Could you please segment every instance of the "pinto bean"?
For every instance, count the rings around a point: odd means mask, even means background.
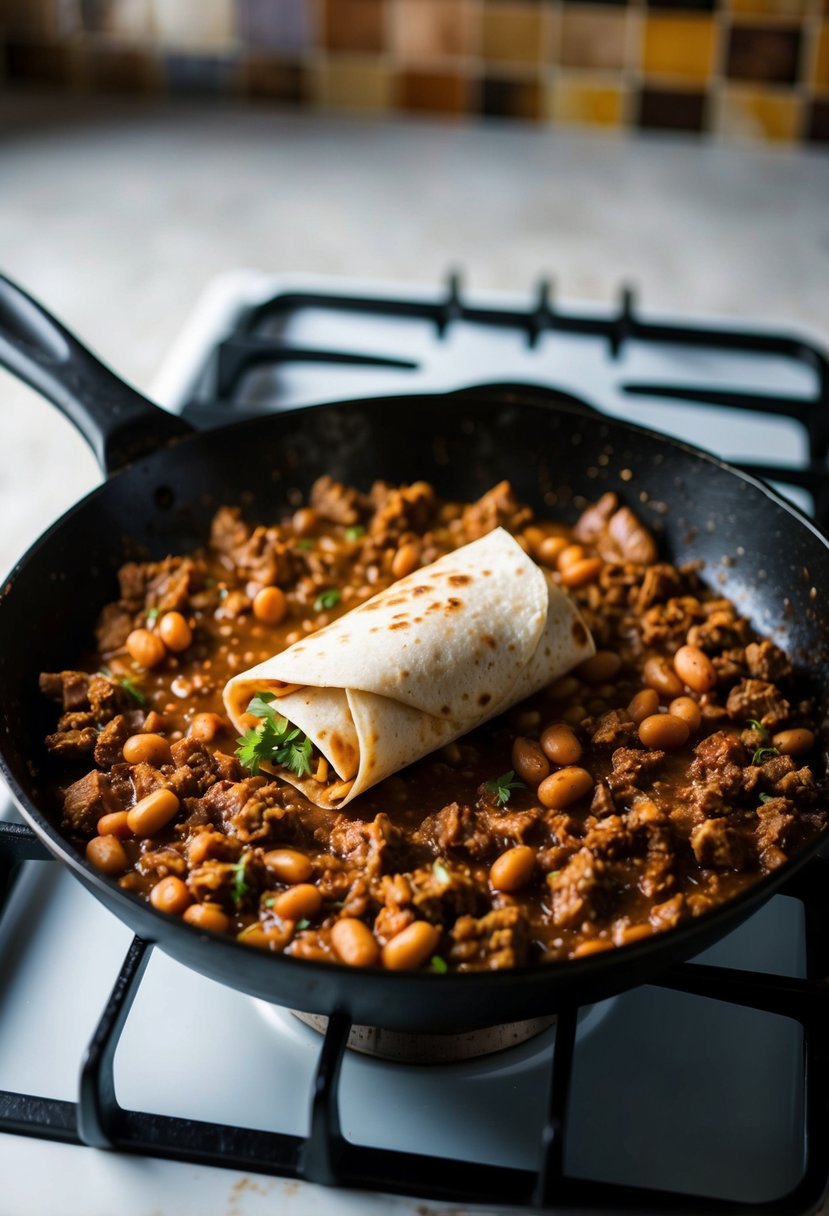
[[[685,721],[688,725],[690,732],[694,733],[699,729],[702,718],[700,707],[692,697],[684,696],[674,699],[669,706],[669,713]]]
[[[553,773],[540,784],[537,796],[544,806],[553,809],[562,809],[584,797],[593,789],[594,781],[592,775],[582,767],[568,766]]]
[[[527,885],[532,877],[535,868],[536,852],[528,846],[518,845],[507,850],[498,857],[490,868],[490,882],[496,890],[506,892],[518,890]]]
[[[169,742],[163,736],[153,733],[145,733],[132,736],[126,740],[123,749],[123,757],[126,762],[133,765],[144,762],[156,767],[173,762]]]
[[[772,741],[775,747],[783,754],[795,757],[800,757],[809,753],[815,745],[815,735],[812,731],[805,728],[793,728],[776,733]]]
[[[716,672],[710,659],[707,654],[697,646],[689,645],[684,645],[677,650],[674,656],[674,667],[677,674],[684,684],[696,692],[702,694],[713,688],[716,683]]]
[[[369,928],[361,921],[355,918],[345,917],[336,921],[331,931],[331,941],[338,958],[347,965],[364,967],[375,965],[380,955],[380,948]]]
[[[647,717],[657,712],[659,707],[659,695],[654,688],[646,688],[635,694],[628,706],[628,712],[634,723],[638,724]]]
[[[230,919],[218,905],[206,903],[202,904],[193,903],[184,910],[183,919],[188,923],[200,929],[218,933],[226,933],[230,926]]]
[[[687,721],[670,713],[650,715],[639,724],[639,738],[646,747],[656,750],[671,750],[681,747],[687,742],[690,731]]]
[[[382,964],[389,970],[413,970],[419,968],[434,954],[440,940],[441,933],[438,927],[422,920],[417,920],[410,924],[386,943],[382,950]]]
[[[570,766],[576,764],[582,753],[582,746],[571,727],[562,723],[555,723],[547,727],[543,732],[540,740],[541,748],[548,759],[553,763],[560,766]]]
[[[645,683],[663,697],[673,699],[683,694],[683,683],[666,659],[660,656],[653,656],[644,663],[643,672]]]
[[[306,883],[313,871],[312,863],[306,855],[296,850],[288,849],[275,849],[265,853],[263,859],[266,866],[280,881],[289,884]]]
[[[142,837],[153,836],[170,822],[177,815],[180,805],[179,799],[171,789],[159,788],[143,798],[128,812],[128,823],[131,831],[136,835]]]
[[[538,743],[525,737],[520,736],[515,739],[512,749],[512,763],[517,776],[530,787],[535,788],[548,774],[550,770],[549,760]]]
[[[273,909],[277,916],[288,920],[297,921],[314,917],[319,911],[322,905],[322,896],[316,887],[307,883],[299,883],[274,897]]]
[[[123,873],[129,863],[124,849],[119,839],[114,835],[103,835],[91,839],[86,846],[86,856],[88,861],[101,872],[111,877]]]
[[[165,646],[174,653],[179,653],[187,650],[192,643],[193,637],[192,630],[184,616],[178,612],[173,611],[163,614],[158,623],[158,632]]]
[[[166,657],[167,651],[163,641],[159,635],[144,628],[140,628],[132,631],[126,639],[126,648],[131,657],[142,666],[149,669],[159,665]]]
[[[592,685],[601,685],[613,680],[621,670],[622,664],[622,659],[616,652],[608,650],[598,650],[595,654],[580,664],[577,669],[579,676]]]
[[[171,915],[181,915],[192,901],[189,891],[185,883],[179,877],[171,875],[162,879],[154,885],[150,894],[150,902],[157,909]]]

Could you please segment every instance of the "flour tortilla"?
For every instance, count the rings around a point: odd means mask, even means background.
[[[254,694],[269,691],[279,696],[273,707],[308,737],[334,770],[327,783],[299,777],[278,765],[271,769],[321,807],[343,806],[389,775],[468,732],[552,682],[595,653],[593,640],[573,601],[522,549],[509,533],[500,528],[404,578],[324,628],[229,681],[224,690],[225,707],[240,732],[257,723],[245,711]]]

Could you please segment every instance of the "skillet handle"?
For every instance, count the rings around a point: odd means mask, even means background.
[[[169,441],[192,432],[192,427],[180,418],[161,409],[119,378],[46,310],[14,283],[0,274],[0,364],[48,399],[73,423],[91,447],[103,472],[109,474]]]

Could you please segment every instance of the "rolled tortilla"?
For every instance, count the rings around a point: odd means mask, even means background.
[[[272,692],[278,697],[273,708],[301,730],[328,761],[334,773],[327,782],[299,776],[278,765],[270,769],[322,807],[342,807],[389,775],[468,732],[550,683],[596,652],[593,638],[573,602],[503,529],[498,529],[404,578],[325,627],[229,681],[224,690],[225,707],[240,732],[257,723],[245,710],[255,693]]]

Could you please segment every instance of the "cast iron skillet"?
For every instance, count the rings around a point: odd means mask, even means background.
[[[829,543],[814,525],[765,486],[696,449],[620,421],[604,419],[564,395],[534,396],[532,390],[492,390],[343,402],[287,412],[201,434],[151,404],[108,371],[46,312],[10,282],[0,279],[0,361],[50,399],[79,427],[109,478],[47,531],[18,563],[0,593],[0,764],[23,815],[45,846],[100,900],[138,934],[195,970],[256,996],[311,1013],[345,1012],[353,1022],[407,1030],[450,1030],[510,1022],[555,1011],[562,1003],[593,1001],[637,984],[707,947],[751,914],[825,842],[826,832],[787,865],[712,912],[637,944],[580,959],[498,973],[447,975],[392,973],[309,962],[266,953],[200,931],[157,911],[90,867],[46,818],[44,738],[55,712],[38,694],[38,672],[63,668],[89,643],[98,609],[116,595],[115,569],[136,549],[154,558],[190,550],[205,542],[212,513],[221,503],[241,503],[252,519],[277,519],[322,472],[366,487],[374,479],[433,481],[441,495],[469,500],[507,476],[522,499],[569,518],[605,490],[616,490],[658,534],[663,552],[677,560],[704,559],[706,579],[737,603],[761,632],[773,636],[808,672],[825,712],[829,682],[829,631],[823,598],[829,583]]]

